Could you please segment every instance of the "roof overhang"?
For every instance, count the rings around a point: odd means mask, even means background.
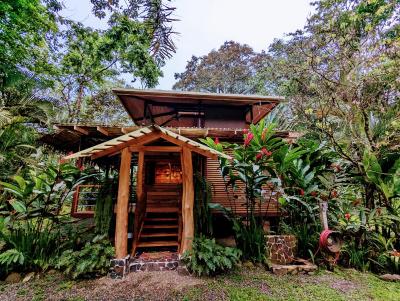
[[[138,123],[142,123],[151,118],[151,122],[161,125],[167,123],[172,116],[180,115],[182,117],[186,117],[191,114],[194,116],[200,112],[193,109],[197,107],[200,108],[203,106],[222,106],[220,107],[233,106],[246,110],[246,118],[248,123],[257,123],[264,117],[278,104],[284,101],[284,97],[256,95],[209,93],[181,91],[176,91],[128,89],[115,88],[113,91],[119,98],[128,113],[134,122]]]
[[[181,147],[187,147],[192,151],[200,154],[204,156],[216,159],[216,158],[221,157],[228,159],[233,159],[229,156],[200,143],[166,129],[156,125],[152,125],[150,126],[141,128],[137,130],[107,141],[86,149],[67,156],[63,157],[65,161],[73,159],[90,157],[92,160],[108,156],[112,156],[121,152],[123,149],[128,147],[134,150],[134,147],[143,146],[156,140],[163,139],[171,143]]]

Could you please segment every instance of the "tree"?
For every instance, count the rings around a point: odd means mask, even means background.
[[[187,64],[185,72],[175,74],[176,83],[174,84],[173,89],[179,90],[200,91],[218,93],[235,93],[242,94],[255,93],[259,87],[259,83],[253,79],[256,72],[263,64],[266,56],[265,53],[256,53],[249,45],[242,45],[234,41],[225,42],[218,50],[212,50],[209,54],[199,57],[193,56]]]
[[[161,73],[149,50],[151,39],[144,24],[140,22],[133,21],[122,15],[115,15],[115,19],[111,20],[111,26],[106,30],[97,30],[84,26],[79,23],[69,22],[69,28],[61,34],[62,44],[58,46],[58,51],[54,53],[55,79],[56,88],[59,95],[61,104],[67,114],[62,119],[72,122],[80,120],[81,109],[86,96],[96,94],[107,81],[115,80],[120,73],[129,73],[142,80],[145,86],[152,87],[156,84]]]
[[[36,0],[29,1],[13,0],[5,0],[0,3],[0,128],[14,122],[22,122],[43,123],[47,121],[51,109],[50,102],[38,92],[38,89],[44,89],[50,85],[47,77],[49,66],[48,62],[49,50],[48,37],[54,34],[57,30],[57,13],[61,7],[57,1],[53,0],[42,1]]]
[[[400,25],[397,17],[400,11],[399,1],[376,0],[372,1],[360,0],[323,0],[315,3],[316,12],[308,21],[304,29],[289,35],[288,39],[274,41],[269,50],[270,59],[267,63],[268,67],[263,70],[264,75],[270,80],[275,91],[288,97],[294,114],[305,129],[328,141],[341,157],[352,169],[353,179],[360,180],[364,187],[363,193],[367,207],[372,208],[377,204],[384,205],[393,210],[391,200],[399,196],[400,191],[399,182],[394,180],[400,172],[399,148],[400,144],[399,101],[399,73],[400,69],[399,50]]]

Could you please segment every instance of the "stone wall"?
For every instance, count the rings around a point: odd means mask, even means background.
[[[297,240],[295,236],[291,235],[267,235],[266,237],[267,257],[272,263],[285,265],[293,262],[296,256],[297,250]]]

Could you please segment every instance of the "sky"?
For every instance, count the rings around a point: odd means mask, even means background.
[[[266,50],[275,38],[282,38],[287,34],[303,27],[312,10],[309,0],[189,0],[173,0],[171,5],[177,8],[174,17],[180,20],[173,24],[175,31],[180,33],[173,38],[178,50],[162,69],[164,75],[159,81],[158,89],[170,90],[175,82],[174,74],[184,71],[187,61],[194,55],[198,56],[205,55],[213,49],[217,49],[226,41],[232,40],[250,46],[256,51]],[[64,0],[65,8],[63,15],[91,27],[104,28],[105,24],[92,15],[90,0]]]

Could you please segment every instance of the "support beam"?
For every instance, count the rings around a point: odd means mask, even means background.
[[[88,131],[83,128],[79,126],[76,126],[75,124],[74,129],[75,131],[80,133],[84,135],[89,135],[89,131]]]
[[[135,255],[140,233],[142,229],[143,221],[146,212],[147,202],[145,195],[143,184],[144,184],[144,155],[145,155],[144,151],[139,151],[138,156],[138,167],[136,175],[136,194],[137,198],[136,202],[135,213],[134,223],[133,236],[132,248],[131,252],[133,257]]]
[[[131,130],[133,129],[125,127],[121,127],[121,131],[123,134],[127,134],[133,131]]]
[[[97,126],[96,128],[98,132],[99,132],[108,137],[109,135],[110,137],[110,132],[107,132],[109,131],[105,128],[100,126]]]
[[[200,154],[201,155],[208,157],[212,159],[218,159],[218,157],[217,155],[203,149],[201,149],[192,145],[191,146],[188,142],[182,141],[180,140],[170,136],[161,132],[160,133],[160,137],[167,141],[183,147],[183,148],[187,148],[190,150]]]
[[[141,152],[139,151],[148,152],[181,152],[182,150],[183,149],[179,146],[133,146],[129,147],[130,152]]]
[[[182,151],[182,156],[181,160],[182,164],[182,182],[183,186],[182,199],[182,216],[183,226],[181,244],[180,253],[184,253],[186,251],[192,249],[192,243],[194,236],[194,193],[193,176],[192,153],[189,149],[184,147]]]
[[[130,176],[131,154],[127,147],[121,151],[121,158],[119,176],[118,194],[117,203],[116,217],[115,240],[115,250],[117,259],[122,259],[128,255],[128,250],[127,246],[128,240],[128,209],[130,193]]]
[[[124,143],[117,144],[114,146],[107,149],[103,151],[92,154],[91,159],[94,160],[96,159],[104,156],[117,154],[119,152],[123,149],[128,147],[134,144],[137,145],[141,145],[155,140],[159,138],[160,137],[159,133],[148,133],[150,134],[146,134],[134,139],[132,139]]]
[[[138,167],[136,175],[137,175],[136,184],[136,189],[137,199],[142,201],[144,193],[143,189],[144,171],[144,153],[143,151],[139,151],[138,156]]]

